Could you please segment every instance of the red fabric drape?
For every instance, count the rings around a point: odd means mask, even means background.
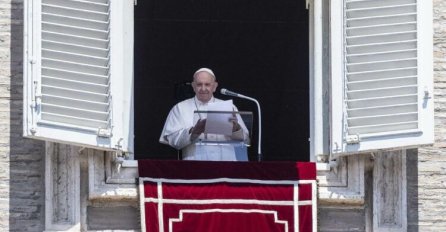
[[[148,231],[170,231],[174,232],[183,231],[213,231],[217,232],[250,231],[256,232],[267,231],[298,231],[313,231],[313,215],[313,211],[316,201],[314,196],[316,171],[314,163],[266,162],[262,163],[246,162],[216,162],[194,161],[155,161],[139,160],[139,167],[143,230]]]

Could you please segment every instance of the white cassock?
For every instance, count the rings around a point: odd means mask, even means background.
[[[249,141],[249,132],[241,119],[240,115],[237,115],[238,121],[242,129],[234,132],[230,136],[211,134],[202,134],[197,138],[191,141],[190,129],[195,125],[198,120],[198,117],[194,116],[194,111],[207,111],[207,103],[202,103],[195,97],[182,101],[174,106],[169,113],[159,140],[162,144],[167,144],[179,150],[182,149],[182,155],[184,160],[201,160],[224,161],[248,161],[246,151],[240,150],[229,145],[209,145],[199,141],[205,139],[213,141]],[[213,98],[208,102],[217,102],[223,100]],[[234,105],[235,111],[237,110]]]

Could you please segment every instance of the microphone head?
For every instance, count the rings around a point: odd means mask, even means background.
[[[221,94],[229,96],[243,98],[247,98],[247,97],[238,93],[234,92],[231,91],[224,88],[223,87],[220,91]]]

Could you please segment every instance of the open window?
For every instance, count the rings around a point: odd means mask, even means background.
[[[178,85],[192,91],[190,83],[193,74],[198,68],[207,67],[213,69],[220,86],[215,95],[219,99],[229,99],[219,94],[220,88],[226,88],[257,99],[262,107],[262,152],[264,160],[309,160],[309,46],[309,13],[304,1],[272,0],[249,1],[245,0],[155,0],[151,1],[139,1],[135,7],[135,158],[177,159],[176,150],[158,142],[160,134],[169,111],[175,104],[184,99],[181,91],[175,91]],[[241,111],[250,111],[254,113],[253,141],[249,151],[250,160],[257,160],[257,109],[255,103],[243,99],[233,98],[235,104]]]
[[[264,124],[283,123],[282,127],[266,132],[272,139],[263,139],[272,153],[278,147],[286,147],[285,155],[278,159],[294,160],[297,153],[306,156],[328,152],[337,155],[433,143],[432,31],[432,2],[417,0],[388,0],[366,1],[333,0],[329,3],[320,0],[306,1],[313,6],[310,18],[303,1],[285,1],[291,7],[283,7],[279,1],[257,1],[257,7],[238,1],[240,10],[227,15],[198,11],[194,8],[189,13],[182,10],[187,1],[177,1],[174,8],[164,1],[143,1],[152,6],[145,17],[135,18],[136,23],[148,22],[149,31],[134,40],[133,23],[134,1],[87,0],[79,1],[51,0],[25,0],[24,64],[24,135],[28,137],[101,149],[133,152],[134,112],[138,115],[136,136],[146,136],[141,141],[151,141],[159,147],[158,137],[168,111],[178,100],[175,96],[175,87],[190,80],[193,71],[202,66],[213,68],[224,87],[235,90],[245,90],[245,94],[261,98],[262,109],[269,108],[269,114],[264,112]],[[238,50],[245,54],[244,59],[237,55],[231,54],[219,58],[213,55],[227,51],[216,43],[223,38],[216,30],[216,25],[223,29],[232,46],[242,43]],[[198,40],[206,41],[200,46],[177,57],[163,53],[164,47],[177,56],[175,48],[186,48]],[[183,25],[174,25],[179,17],[190,23],[201,23],[202,27],[189,30]],[[254,111],[255,107],[241,101],[236,103],[240,109]],[[238,30],[250,36],[231,34],[231,24],[237,24]],[[274,9],[290,9],[289,14],[269,15]],[[133,102],[133,86],[144,94]],[[138,45],[149,44],[146,48],[138,47],[135,51],[145,51],[134,56],[133,41]],[[270,51],[269,61],[258,55],[259,50]],[[205,1],[209,10],[220,12],[216,4]],[[133,81],[133,63],[140,65],[134,69],[140,79],[138,83]],[[177,44],[167,35],[175,35],[187,44]],[[151,42],[169,41],[158,50]],[[154,151],[152,145],[140,149],[147,155]],[[266,27],[274,32],[269,35],[261,33]],[[330,16],[330,24],[325,25],[320,21]],[[295,39],[308,42],[300,45],[294,44]],[[197,53],[197,59],[191,60],[189,54]],[[146,99],[155,99],[153,106],[148,104]],[[312,147],[309,153],[308,137],[311,137]],[[151,118],[154,114],[160,115],[158,121]],[[228,1],[219,1],[221,5],[228,6]],[[150,79],[160,74],[165,75],[158,79]],[[181,64],[172,68],[168,63]],[[250,68],[258,73],[246,72]],[[272,96],[276,100],[266,103]],[[289,57],[276,62],[283,56]],[[299,9],[299,15],[293,9]]]

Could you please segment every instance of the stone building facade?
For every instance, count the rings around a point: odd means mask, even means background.
[[[56,231],[139,230],[139,211],[135,177],[137,176],[134,162],[120,162],[114,154],[72,146],[43,142],[22,137],[23,81],[23,0],[0,0],[0,187],[0,231]],[[446,193],[446,2],[441,0],[433,0],[434,22],[434,88],[435,110],[435,145],[414,149],[349,156],[338,160],[337,166],[319,172],[319,214],[318,223],[320,231],[446,231],[446,201],[443,197]]]

